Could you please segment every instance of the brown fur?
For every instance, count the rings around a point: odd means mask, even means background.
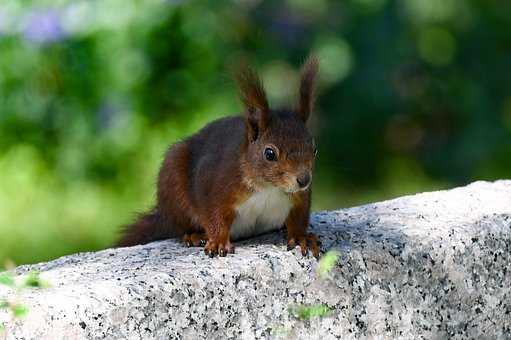
[[[235,252],[230,237],[230,227],[236,217],[236,208],[255,192],[268,183],[285,191],[292,201],[292,207],[285,223],[288,230],[288,246],[299,245],[305,254],[310,247],[315,256],[320,252],[316,236],[306,232],[309,223],[311,186],[302,189],[296,182],[303,178],[307,182],[312,174],[315,152],[312,138],[306,128],[305,124],[313,108],[314,94],[314,81],[318,67],[316,58],[309,58],[302,68],[299,99],[296,110],[270,110],[261,80],[254,71],[246,67],[238,73],[238,81],[245,110],[244,116],[224,118],[214,121],[192,136],[170,147],[167,153],[159,174],[156,206],[154,210],[142,216],[133,224],[127,227],[119,245],[129,246],[163,238],[182,237],[186,245],[200,245],[206,242],[205,249],[207,254],[224,256],[229,252]],[[277,156],[277,161],[268,161],[264,155],[264,149],[272,147]]]

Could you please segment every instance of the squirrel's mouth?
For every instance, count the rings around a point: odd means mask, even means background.
[[[293,194],[301,191],[305,191],[309,189],[310,185],[310,183],[303,187],[302,187],[297,184],[294,184],[285,188],[284,189],[285,192],[289,194]]]
[[[305,185],[300,185],[295,176],[288,176],[290,177],[280,179],[279,181],[272,180],[272,181],[267,180],[251,181],[247,181],[246,184],[250,187],[256,190],[260,190],[264,188],[270,187],[274,187],[278,188],[287,194],[293,194],[302,191],[307,191],[310,187],[311,181]]]

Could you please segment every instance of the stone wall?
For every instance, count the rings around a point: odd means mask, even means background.
[[[304,339],[380,339],[511,338],[511,181],[477,182],[465,187],[404,197],[353,208],[315,214],[312,220],[313,230],[321,236],[324,250],[335,249],[341,253],[338,263],[325,279],[316,276],[317,260],[311,257],[303,258],[297,250],[287,252],[282,233],[275,233],[237,244],[236,254],[225,258],[208,259],[199,248],[186,248],[174,241],[164,241],[141,246],[72,255],[49,262],[17,268],[18,275],[37,269],[43,278],[52,284],[51,288],[23,292],[22,299],[31,310],[25,319],[9,324],[6,335],[8,339],[198,339],[244,339],[267,338]],[[295,318],[288,310],[290,306],[324,304],[333,310],[329,315],[303,320]],[[0,289],[0,296],[10,293],[5,287]]]

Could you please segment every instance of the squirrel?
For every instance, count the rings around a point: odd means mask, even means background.
[[[204,246],[205,253],[211,257],[234,253],[234,246],[231,242],[286,227],[288,251],[300,246],[303,257],[310,251],[318,258],[320,242],[316,235],[307,231],[310,215],[312,172],[317,150],[313,139],[305,125],[313,109],[315,97],[315,81],[318,70],[318,60],[311,55],[303,65],[300,73],[299,96],[296,109],[270,109],[262,81],[254,70],[247,66],[242,66],[236,76],[245,110],[241,116],[223,118],[213,121],[191,136],[169,147],[160,170],[157,183],[157,204],[152,210],[139,216],[135,222],[125,228],[118,246],[130,246],[168,238],[181,238],[186,246]]]

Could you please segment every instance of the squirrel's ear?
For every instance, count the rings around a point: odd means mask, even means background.
[[[237,81],[239,86],[241,98],[244,104],[249,137],[252,141],[257,139],[261,132],[263,130],[267,127],[269,118],[269,107],[268,103],[261,79],[259,77],[256,72],[244,64],[237,73]]]
[[[314,56],[309,56],[302,66],[301,71],[300,79],[299,96],[299,101],[298,105],[297,112],[301,119],[305,122],[307,121],[313,109],[315,97],[315,81],[317,73],[318,73],[319,65],[318,59]]]

